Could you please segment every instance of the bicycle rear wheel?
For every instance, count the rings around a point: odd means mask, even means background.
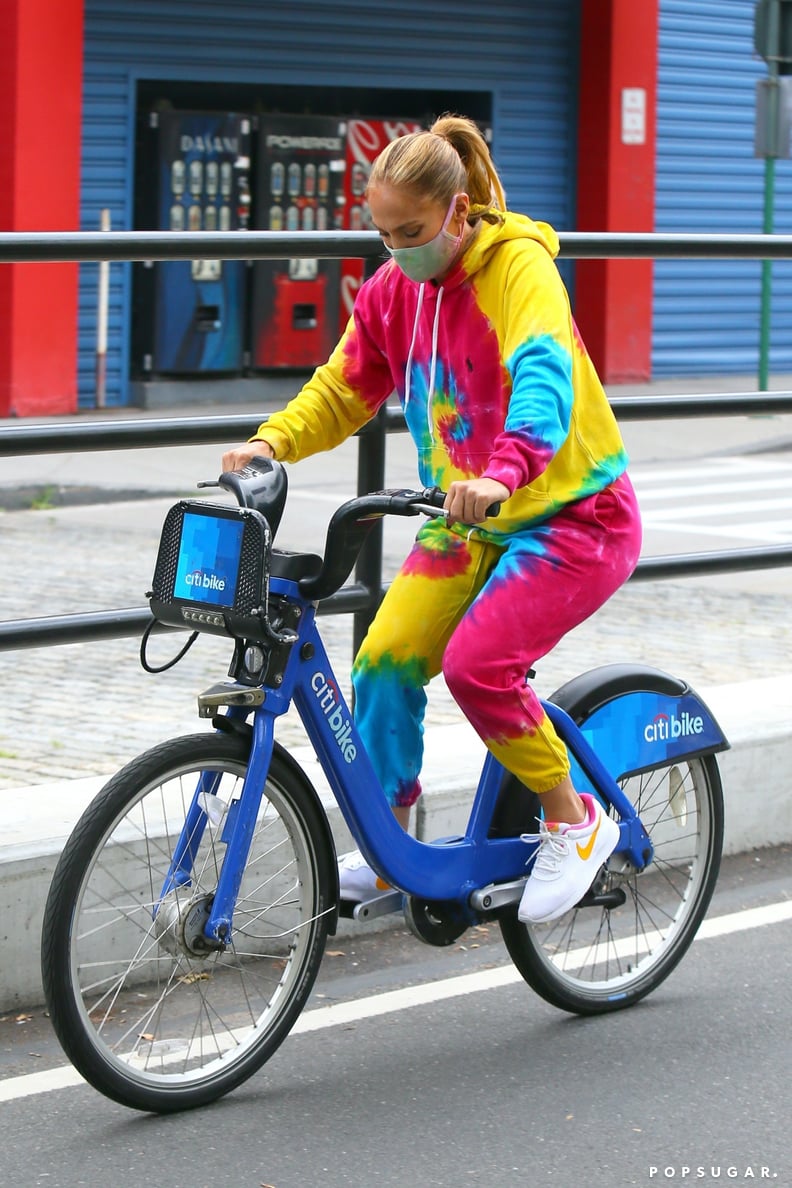
[[[276,747],[262,799],[234,913],[232,940],[226,950],[195,953],[226,849],[221,839],[228,807],[240,794],[250,750],[246,739],[219,734],[190,735],[162,744],[130,763],[111,779],[84,814],[62,853],[48,897],[42,932],[42,975],[52,1022],[62,1046],[79,1072],[100,1092],[132,1108],[163,1112],[203,1105],[230,1091],[255,1072],[283,1041],[305,1003],[321,961],[334,902],[334,859],[326,819],[311,784],[287,754]],[[212,781],[213,798],[206,803],[206,822],[194,855],[191,883],[168,893],[156,909],[185,816],[202,775]]]
[[[637,810],[654,847],[654,859],[644,871],[637,874],[616,854],[603,866],[594,890],[599,893],[623,893],[624,903],[620,907],[581,906],[546,924],[525,926],[513,914],[500,920],[507,951],[524,978],[543,999],[560,1008],[586,1016],[628,1007],[657,987],[673,970],[692,942],[711,899],[719,871],[723,832],[723,802],[719,770],[713,756],[668,763],[619,782]]]

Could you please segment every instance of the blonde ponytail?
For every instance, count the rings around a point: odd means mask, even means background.
[[[443,204],[448,204],[455,193],[466,192],[472,201],[467,221],[472,223],[482,218],[491,222],[501,221],[501,213],[507,208],[503,187],[490,155],[486,141],[475,123],[466,117],[447,114],[435,121],[429,130],[406,135],[390,142],[374,162],[368,182],[369,189],[384,184],[405,189]]]
[[[445,113],[432,125],[431,132],[445,139],[455,149],[465,168],[467,179],[467,189],[471,202],[471,215],[481,217],[496,210],[505,211],[506,207],[505,193],[499,176],[492,160],[487,143],[477,125],[469,118]]]

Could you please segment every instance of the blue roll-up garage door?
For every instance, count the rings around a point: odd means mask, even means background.
[[[753,49],[754,0],[660,0],[656,230],[666,232],[760,233],[763,229],[764,162],[754,156],[756,81],[766,75],[766,65]],[[656,262],[652,368],[654,377],[732,374],[757,375],[759,351],[761,264],[757,261],[672,261]],[[777,371],[792,371],[792,264],[773,264],[770,367]],[[775,231],[792,232],[792,169],[786,160],[777,162],[774,211]]]
[[[579,17],[577,0],[558,0],[550,5],[532,0],[498,0],[483,7],[477,0],[431,3],[369,4],[367,0],[299,0],[278,4],[251,4],[241,0],[199,4],[191,0],[86,0],[82,227],[97,231],[102,209],[109,209],[114,230],[134,227],[134,142],[136,110],[143,94],[205,108],[239,110],[242,101],[263,102],[268,110],[301,111],[307,98],[313,111],[352,115],[361,103],[396,106],[395,91],[404,96],[401,111],[359,110],[362,115],[407,114],[453,108],[487,121],[492,126],[494,153],[512,207],[546,219],[562,229],[574,226],[574,174]],[[131,266],[114,263],[111,271],[106,403],[125,404],[128,398]],[[82,266],[80,321],[80,404],[94,406],[97,265]]]

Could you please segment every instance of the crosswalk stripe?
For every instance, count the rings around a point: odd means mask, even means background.
[[[781,498],[726,502],[677,507],[666,507],[645,513],[642,517],[644,523],[655,524],[669,520],[692,520],[707,516],[720,517],[730,515],[792,509],[792,494]]]
[[[779,486],[779,477],[744,481],[704,483],[688,486],[677,486],[647,490],[639,480],[634,484],[640,502],[671,497],[676,498],[687,498],[700,495],[731,494],[738,492],[769,490],[777,490]],[[789,476],[792,480],[792,468]]]
[[[774,521],[758,523],[745,522],[727,527],[710,524],[682,523],[676,524],[670,518],[667,522],[654,524],[650,526],[656,530],[662,530],[685,536],[694,535],[733,540],[744,540],[753,544],[784,545],[792,542],[792,521]]]
[[[636,467],[631,473],[638,497],[645,531],[728,540],[749,544],[774,546],[789,544],[792,540],[792,462],[780,457],[724,456],[663,467]]]

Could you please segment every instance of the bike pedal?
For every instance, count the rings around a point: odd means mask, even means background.
[[[341,899],[339,905],[339,916],[360,921],[365,921],[396,912],[401,911],[403,897],[400,891],[394,890],[375,896],[368,900],[358,902]]]
[[[575,908],[602,907],[610,910],[623,906],[626,901],[626,894],[622,888],[614,888],[607,891],[598,892],[592,889],[587,892],[575,906]]]

